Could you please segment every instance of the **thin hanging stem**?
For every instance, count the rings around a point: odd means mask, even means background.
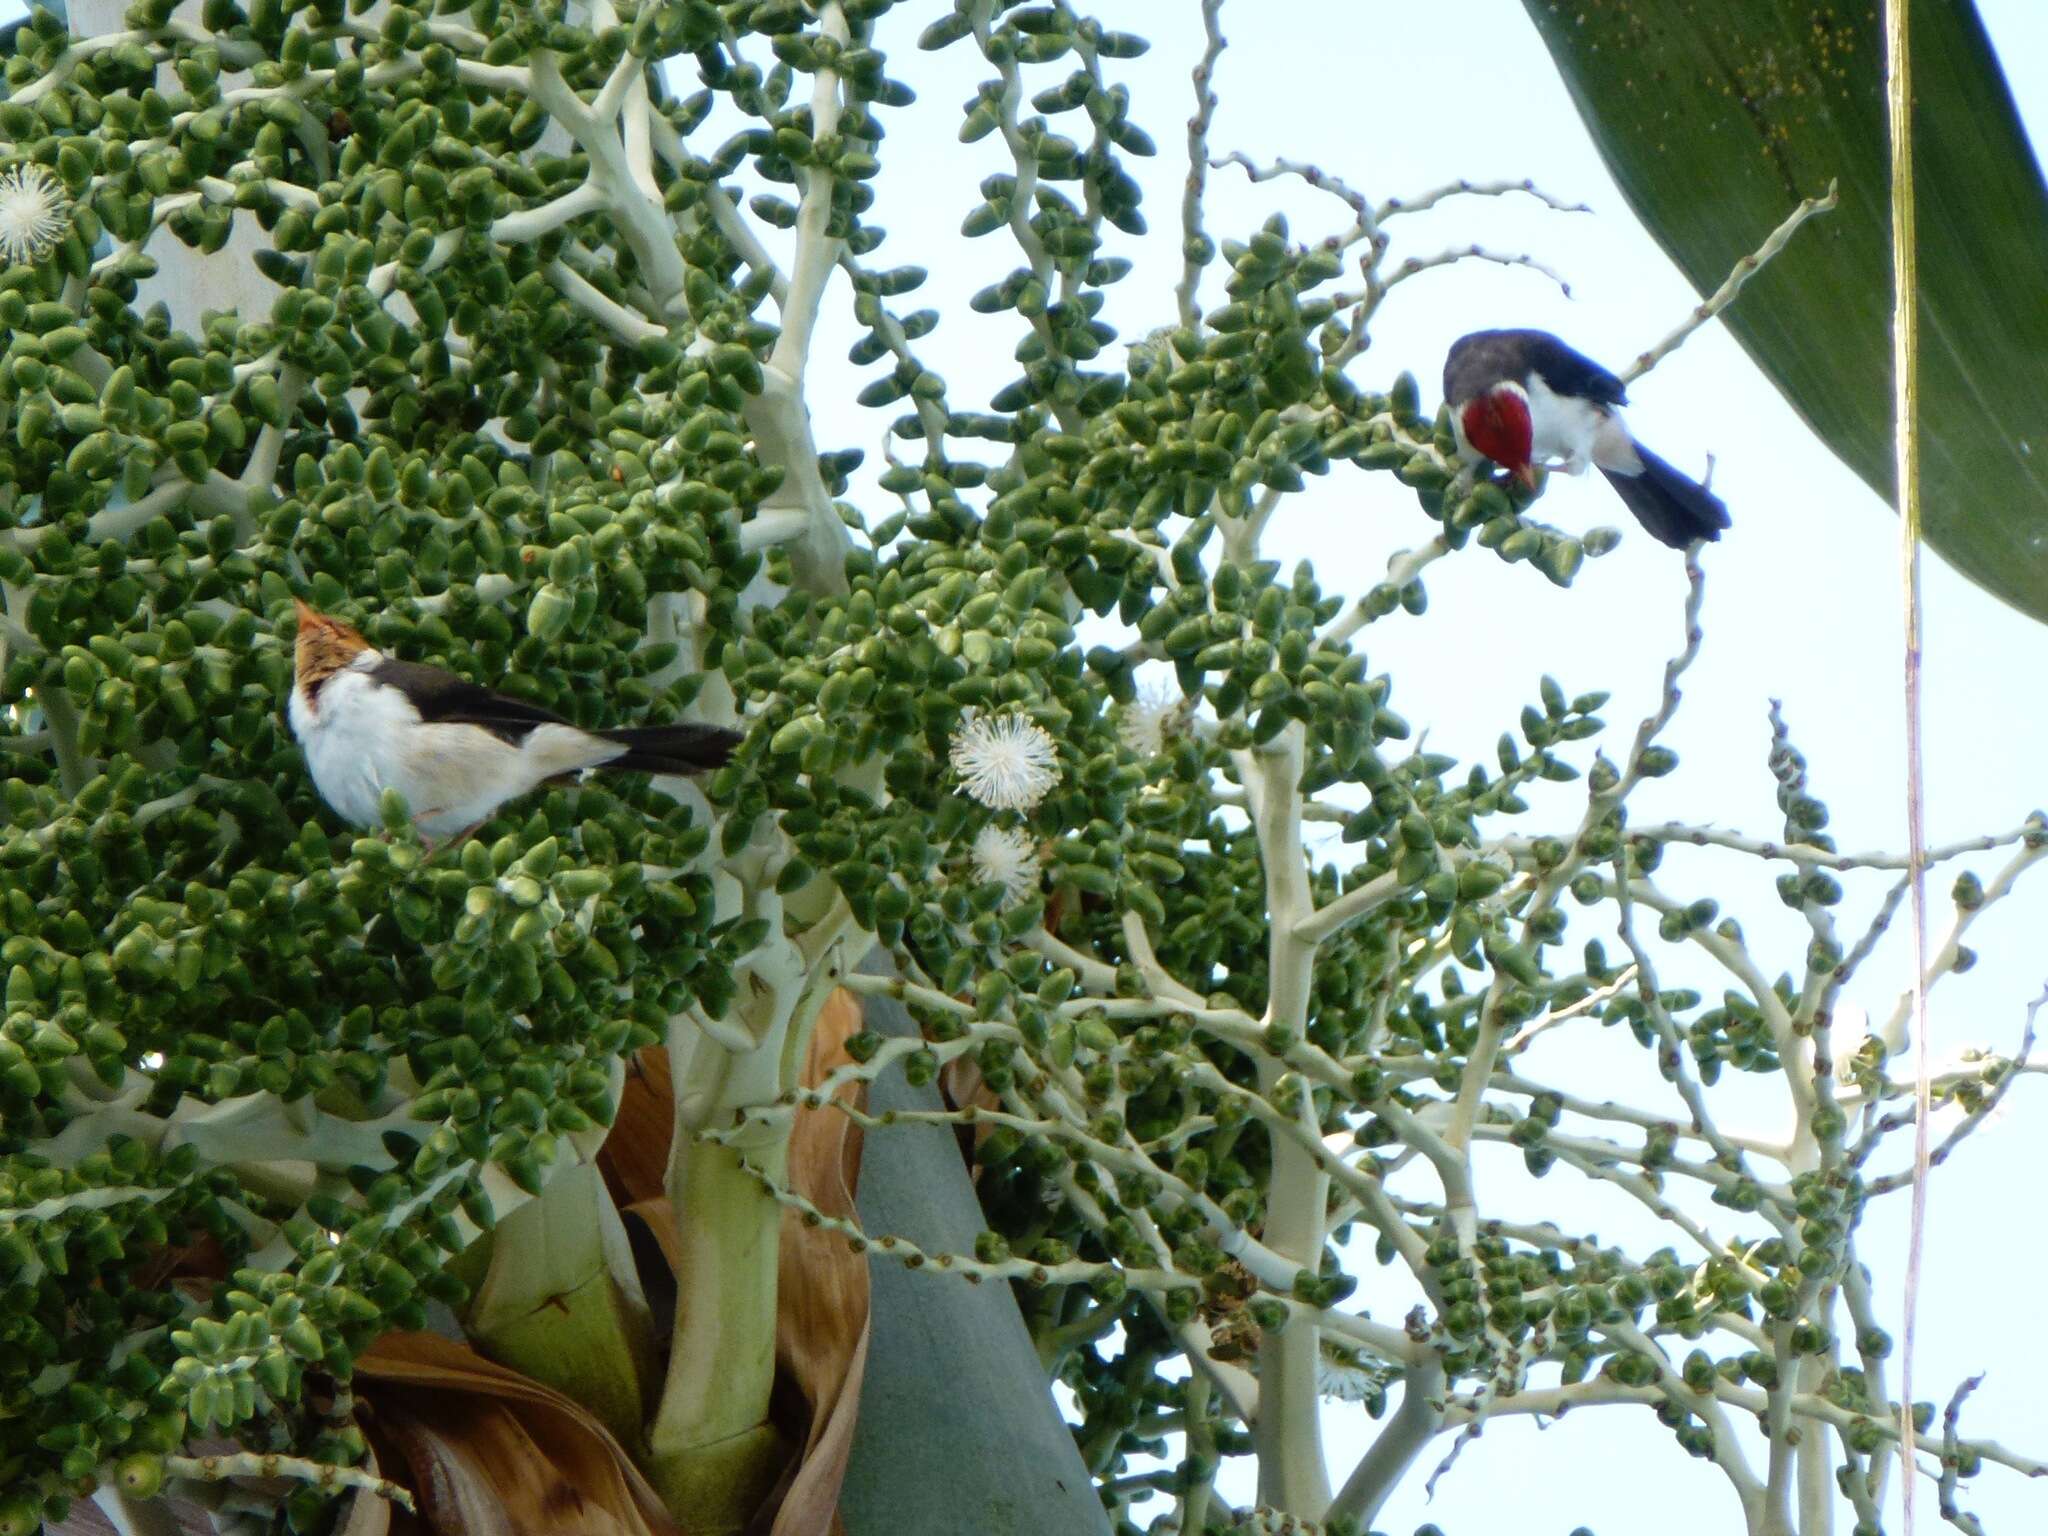
[[[1904,1339],[1901,1370],[1904,1531],[1914,1536],[1916,1428],[1912,1406],[1917,1303],[1924,1236],[1926,1189],[1929,1168],[1930,1062],[1926,1000],[1926,936],[1924,800],[1922,745],[1920,531],[1917,414],[1917,285],[1907,0],[1886,0],[1894,296],[1895,443],[1904,619],[1908,856],[1910,890],[1915,1059],[1914,1167],[1904,1295]]]

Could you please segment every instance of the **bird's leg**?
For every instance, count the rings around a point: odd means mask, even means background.
[[[1479,474],[1479,460],[1463,460],[1445,492],[1445,501],[1450,502],[1460,501],[1471,492]]]
[[[430,808],[414,813],[410,819],[413,830],[427,850],[427,861],[431,862],[447,844],[437,842],[425,832],[425,824],[429,819],[444,814],[441,808]]]
[[[430,863],[439,858],[443,853],[458,847],[476,833],[485,822],[478,821],[459,832],[432,847],[426,862]]]

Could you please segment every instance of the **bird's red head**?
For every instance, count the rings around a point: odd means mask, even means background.
[[[1479,452],[1514,475],[1520,482],[1533,488],[1535,476],[1532,460],[1533,428],[1527,396],[1522,388],[1506,381],[1467,402],[1462,411],[1462,423],[1466,440]]]

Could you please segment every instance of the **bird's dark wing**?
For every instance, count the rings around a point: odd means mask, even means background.
[[[1617,376],[1570,347],[1549,332],[1533,331],[1518,333],[1527,338],[1528,357],[1533,370],[1554,393],[1609,405],[1626,405],[1625,386]]]
[[[373,681],[400,689],[413,704],[423,722],[471,724],[485,729],[508,743],[517,744],[536,727],[545,724],[567,724],[561,717],[537,705],[493,691],[436,666],[385,658],[367,674]]]
[[[1529,328],[1477,331],[1457,340],[1447,355],[1444,373],[1444,398],[1454,406],[1461,406],[1504,380],[1523,381],[1534,373],[1555,393],[1603,404],[1626,404],[1623,382],[1548,332]]]

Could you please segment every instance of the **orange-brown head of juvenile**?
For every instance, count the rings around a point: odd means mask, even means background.
[[[294,658],[295,683],[311,697],[325,680],[346,667],[360,654],[370,648],[367,641],[351,626],[315,610],[296,598],[297,628]]]

